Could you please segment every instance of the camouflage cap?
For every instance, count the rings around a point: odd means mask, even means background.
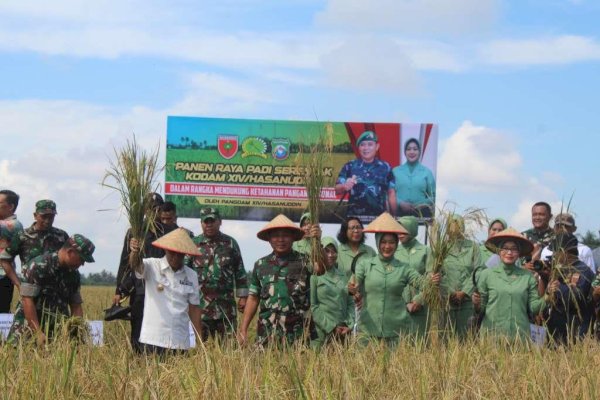
[[[86,262],[95,262],[95,261],[92,255],[95,249],[94,245],[89,239],[84,236],[80,234],[75,234],[68,239],[68,243],[73,249],[77,250],[82,259]]]
[[[57,214],[56,207],[56,203],[53,201],[48,199],[44,199],[36,202],[35,207],[36,208],[35,212],[38,214]]]
[[[360,135],[356,141],[356,146],[360,145],[363,141],[371,141],[378,142],[378,139],[376,135],[373,131],[365,131]]]
[[[205,207],[200,210],[200,216],[202,223],[206,220],[211,218],[216,220],[217,219],[221,220],[219,211],[215,208],[211,207]]]

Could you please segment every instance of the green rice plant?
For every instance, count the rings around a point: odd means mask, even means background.
[[[144,242],[148,231],[155,231],[155,215],[157,211],[153,210],[151,194],[158,190],[158,175],[163,169],[158,163],[158,154],[159,146],[152,152],[148,152],[140,147],[137,142],[135,136],[121,148],[114,148],[114,159],[110,160],[110,165],[103,178],[102,185],[115,191],[119,194],[122,208],[130,225],[131,238],[138,240],[140,248],[144,248]],[[129,266],[137,268],[141,263],[142,252],[130,252]]]

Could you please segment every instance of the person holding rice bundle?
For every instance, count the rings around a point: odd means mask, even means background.
[[[381,340],[387,344],[393,346],[397,344],[400,337],[406,335],[415,334],[413,324],[407,324],[408,316],[407,304],[403,296],[404,289],[409,285],[419,288],[424,278],[406,262],[402,262],[394,257],[399,242],[398,233],[408,233],[405,228],[401,225],[388,213],[383,213],[366,227],[364,231],[375,233],[378,255],[360,260],[357,264],[355,274],[348,285],[350,292],[355,293],[355,298],[362,301],[359,323],[359,332],[364,338]],[[434,274],[430,278],[436,285],[440,280],[440,274]]]
[[[460,339],[465,338],[469,330],[469,321],[474,313],[473,305],[471,298],[474,288],[472,273],[482,266],[480,250],[477,244],[466,238],[464,219],[458,215],[453,215],[449,229],[454,240],[452,248],[443,261],[443,272],[440,287],[446,306],[442,316],[444,329],[447,333],[456,335]]]
[[[485,243],[488,250],[500,256],[500,264],[490,268],[483,269],[476,280],[478,293],[473,295],[473,303],[482,315],[481,326],[481,331],[503,336],[512,339],[527,339],[530,335],[530,318],[541,312],[545,305],[544,298],[539,295],[545,291],[545,284],[538,274],[519,267],[517,263],[520,257],[530,255],[534,247],[533,243],[512,228],[508,228],[490,237]]]
[[[294,242],[292,248],[296,251],[302,254],[310,255],[311,251],[311,239],[313,236],[320,239],[321,233],[320,228],[318,224],[312,224],[311,219],[311,215],[308,211],[302,214],[299,223],[300,228],[304,233],[303,238],[299,240]]]
[[[418,233],[418,221],[416,217],[412,216],[399,217],[399,223],[407,231],[398,233],[400,243],[394,255],[399,261],[407,264],[421,275],[425,275],[426,271],[426,264],[430,252],[428,247],[420,243],[416,237]],[[424,300],[417,289],[408,285],[404,290],[404,300],[407,305],[407,323],[411,326],[410,330],[415,332],[419,337],[423,337],[427,334],[428,322],[428,310]]]
[[[135,270],[136,278],[144,280],[145,294],[145,300],[141,330],[139,339],[143,353],[154,354],[161,356],[181,352],[190,349],[189,321],[191,321],[199,340],[201,336],[201,314],[198,278],[196,272],[184,265],[184,256],[199,256],[200,253],[185,228],[178,228],[152,242],[152,246],[164,250],[165,254],[163,258],[144,258],[141,265]],[[131,252],[140,252],[140,247],[136,240],[132,239]]]
[[[310,281],[310,299],[312,318],[315,325],[317,336],[311,343],[314,348],[318,349],[331,340],[337,339],[342,340],[349,334],[354,323],[354,304],[348,294],[346,273],[338,269],[337,261],[338,255],[338,247],[334,238],[324,236],[321,241],[325,257],[325,273],[321,275],[312,275]]]

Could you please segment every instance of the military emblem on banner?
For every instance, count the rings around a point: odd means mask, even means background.
[[[289,139],[285,138],[273,138],[271,141],[272,152],[273,158],[279,161],[282,161],[288,158],[290,154],[290,146],[291,144]]]
[[[234,157],[238,150],[238,136],[232,135],[218,135],[218,149],[219,153],[222,157],[226,159],[230,159]]]

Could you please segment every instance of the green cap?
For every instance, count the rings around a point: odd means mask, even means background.
[[[371,141],[378,142],[378,139],[376,135],[373,131],[365,131],[360,135],[356,141],[356,145],[358,146],[364,141]]]
[[[95,249],[94,245],[89,239],[84,236],[80,234],[75,234],[68,239],[68,243],[73,249],[77,250],[82,259],[86,262],[95,262],[95,261],[92,255]]]
[[[220,216],[219,212],[216,208],[210,207],[205,207],[200,210],[200,217],[202,222],[203,222],[207,219],[219,219],[220,221]]]
[[[37,201],[35,205],[37,214],[57,214],[56,208],[56,204],[54,201],[47,199],[43,199],[45,200],[41,200]]]

